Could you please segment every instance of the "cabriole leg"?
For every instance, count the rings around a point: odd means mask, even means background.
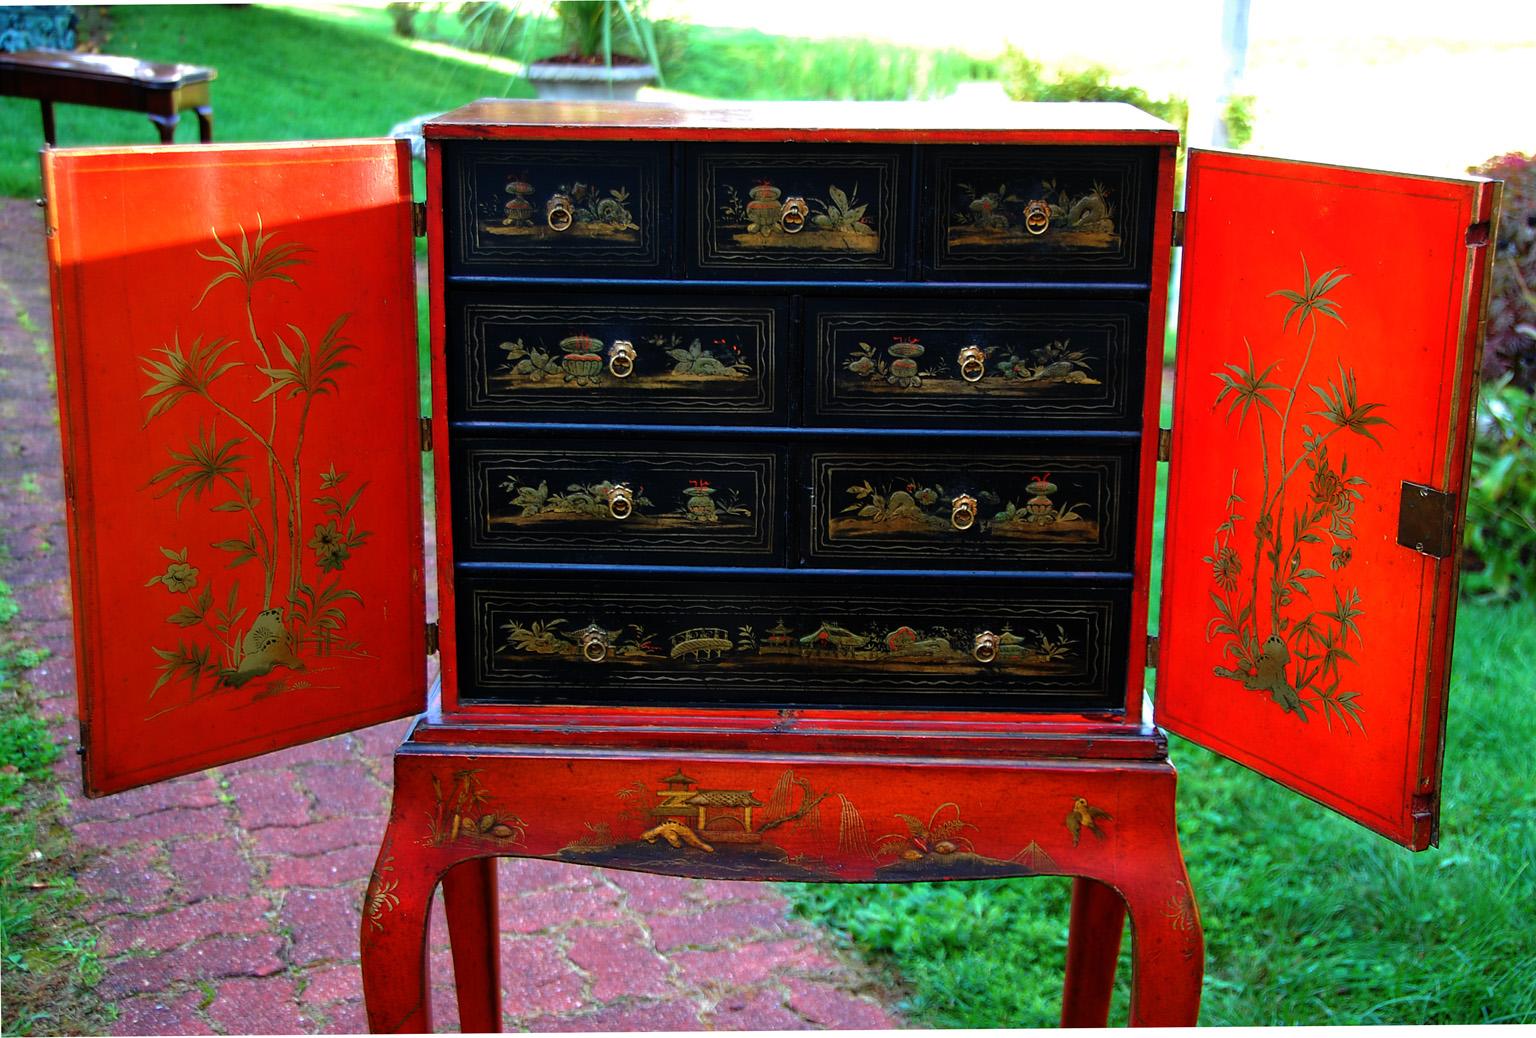
[[[1114,889],[1094,879],[1074,878],[1061,1019],[1062,1027],[1101,1028],[1107,1026],[1110,1002],[1127,909],[1124,901]]]
[[[469,1033],[495,1033],[500,1031],[501,1018],[497,900],[496,857],[483,857],[462,862],[450,869],[443,877],[444,902],[454,967],[455,983],[462,1031]]]

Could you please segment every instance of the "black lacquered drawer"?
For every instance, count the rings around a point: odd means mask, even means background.
[[[672,186],[668,145],[647,143],[532,143],[474,142],[445,147],[445,226],[449,274],[540,275],[571,273],[606,276],[660,276],[668,271],[673,244]]]
[[[924,275],[947,280],[1144,280],[1149,278],[1157,154],[1152,148],[987,147],[936,147],[923,151],[923,204],[926,217]]]
[[[905,440],[806,448],[801,459],[803,484],[810,487],[813,506],[798,513],[810,520],[801,546],[806,563],[818,566],[1026,569],[1131,571],[1136,507],[1136,439],[1085,447],[1084,442],[967,440],[935,448]]]
[[[718,424],[758,424],[783,418],[786,412],[783,373],[789,315],[786,303],[762,297],[528,292],[497,294],[465,291],[449,294],[447,367],[450,404],[456,414],[471,420],[607,421]]]
[[[1146,332],[1146,304],[1135,300],[1005,299],[967,296],[923,301],[844,298],[807,299],[803,327],[807,344],[806,419],[809,424],[848,426],[968,428],[1041,428],[1064,425],[1130,430],[1140,427]]]
[[[638,579],[599,573],[511,577],[461,570],[457,576],[461,700],[481,702],[579,702],[613,704],[801,705],[995,709],[1107,709],[1123,703],[1130,587],[1052,587],[1014,582],[945,580],[857,581],[824,578]]]
[[[454,443],[454,540],[456,557],[462,560],[532,560],[650,564],[674,562],[773,565],[784,562],[782,492],[787,453],[779,446],[667,439],[614,441],[602,436],[521,437],[515,442],[463,439]]]
[[[686,148],[685,208],[689,208],[686,265],[690,273],[708,276],[801,279],[905,279],[910,269],[911,214],[907,171],[910,152],[900,148],[840,145],[783,147],[694,145]]]

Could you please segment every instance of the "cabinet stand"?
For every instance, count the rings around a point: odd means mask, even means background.
[[[434,742],[444,731],[424,722],[395,753],[393,809],[366,896],[361,927],[361,963],[369,1024],[374,1033],[432,1031],[427,965],[429,908],[437,883],[442,882],[463,1030],[497,1032],[501,1025],[495,857],[535,857],[692,877],[798,881],[909,881],[1041,875],[1074,876],[1062,1017],[1064,1026],[1105,1026],[1124,919],[1129,911],[1132,937],[1131,1024],[1186,1027],[1197,1022],[1203,964],[1202,932],[1175,829],[1175,770],[1161,754],[1144,759],[1065,759],[1023,740],[1018,756],[955,757],[815,752],[780,753],[545,744],[531,745],[528,734],[484,728],[459,736],[473,741]]]

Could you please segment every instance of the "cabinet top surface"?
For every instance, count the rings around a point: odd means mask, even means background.
[[[426,137],[438,138],[529,136],[557,139],[687,139],[694,138],[791,141],[983,142],[994,141],[1161,144],[1177,142],[1176,129],[1130,105],[1121,103],[1052,102],[839,102],[793,101],[702,107],[649,102],[575,102],[481,99],[441,116],[425,125]]]

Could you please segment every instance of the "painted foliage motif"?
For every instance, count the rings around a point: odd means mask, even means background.
[[[845,187],[829,182],[824,188],[789,194],[764,176],[744,192],[732,183],[722,183],[718,212],[721,228],[737,246],[747,249],[804,250],[869,253],[879,252],[880,232],[868,201],[861,200],[859,185],[851,181]]]
[[[172,329],[169,341],[140,357],[147,426],[173,410],[196,409],[200,429],[192,441],[166,448],[165,464],[151,476],[142,491],[156,497],[174,496],[177,509],[201,508],[227,517],[226,537],[206,544],[163,546],[146,583],[144,608],[168,610],[164,639],[149,648],[158,659],[159,677],[145,693],[157,708],[168,709],[250,684],[261,697],[302,681],[301,673],[327,658],[370,656],[366,647],[349,634],[348,616],[365,605],[360,594],[347,586],[347,563],[367,546],[365,482],[360,482],[305,437],[313,410],[337,394],[356,347],[345,332],[350,314],[341,312],[322,330],[285,322],[281,314],[259,313],[253,302],[253,288],[268,280],[297,286],[296,269],[307,263],[305,246],[264,231],[258,216],[254,236],[241,227],[238,247],[215,236],[199,254],[213,273],[190,310],[191,318],[214,292],[243,294],[245,326],[202,330],[184,345],[180,329]],[[239,367],[254,368],[265,382],[253,398],[233,388],[227,374]]]
[[[997,184],[995,189],[966,182],[956,182],[947,236],[950,247],[1057,247],[1081,249],[1115,249],[1120,243],[1111,189],[1099,180],[1086,185],[1066,183],[1055,177],[1014,179]]]
[[[543,243],[574,239],[625,244],[639,244],[640,230],[631,209],[632,186],[605,184],[566,177],[536,184],[527,172],[506,174],[500,212],[495,212],[490,203],[484,207],[490,210],[480,228],[486,234]]]
[[[899,480],[878,485],[867,479],[846,488],[849,502],[828,523],[829,540],[897,535],[935,535],[975,536],[1056,543],[1097,543],[1101,532],[1088,502],[1065,500],[1049,471],[1027,478],[1021,493],[984,488],[974,492],[985,510],[974,535],[969,526],[958,530],[953,515],[955,488],[948,490],[937,481],[921,479]]]
[[[499,343],[504,356],[492,379],[520,389],[556,389],[579,388],[626,389],[634,391],[687,389],[718,383],[751,380],[754,371],[741,342],[735,337],[686,337],[676,334],[652,334],[639,338],[640,346],[618,338],[610,342],[584,332],[577,332],[561,337],[553,344],[534,334]]]
[[[1303,256],[1301,289],[1279,289],[1269,294],[1288,302],[1280,332],[1306,337],[1305,353],[1293,377],[1285,385],[1278,361],[1262,365],[1245,339],[1247,359],[1213,375],[1221,383],[1213,405],[1224,405],[1236,436],[1258,435],[1260,471],[1233,471],[1225,521],[1218,526],[1206,564],[1211,567],[1215,611],[1206,635],[1219,644],[1222,661],[1213,673],[1267,697],[1277,708],[1303,722],[1320,712],[1326,722],[1364,730],[1351,648],[1363,640],[1359,619],[1366,613],[1360,592],[1350,577],[1355,512],[1369,486],[1363,477],[1351,473],[1349,451],[1366,441],[1380,448],[1377,432],[1390,425],[1378,403],[1364,401],[1353,370],[1342,363],[1318,381],[1307,381],[1309,361],[1321,336],[1343,334],[1342,306],[1330,296],[1351,276],[1336,266],[1313,278]],[[1294,420],[1304,436],[1299,452],[1292,454],[1288,435]]]
[[[1060,338],[1032,347],[995,344],[969,346],[951,358],[931,353],[916,335],[892,336],[892,343],[882,349],[862,340],[842,357],[841,365],[861,391],[877,393],[933,393],[948,394],[974,386],[982,391],[1021,395],[1041,395],[1063,385],[1102,386],[1102,379],[1096,376],[1087,351],[1072,347],[1070,338]],[[975,351],[975,361],[970,360],[971,351]]]

